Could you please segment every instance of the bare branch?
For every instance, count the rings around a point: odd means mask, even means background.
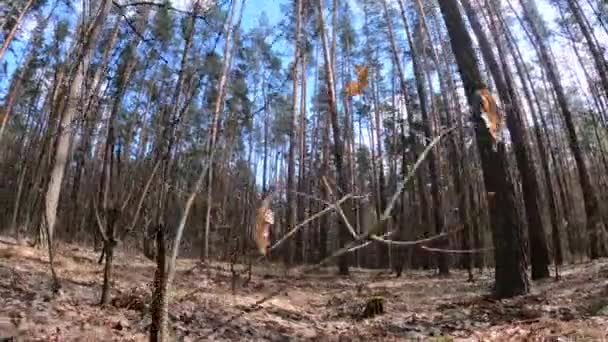
[[[445,130],[440,134],[427,146],[405,178],[398,184],[397,189],[380,219],[367,233],[361,234],[357,240],[350,243],[346,246],[336,251],[317,264],[302,268],[301,274],[306,274],[317,270],[327,264],[332,260],[342,255],[350,252],[354,247],[358,247],[356,244],[363,240],[367,240],[372,239],[375,235],[383,226],[386,220],[389,218],[393,208],[405,186],[413,177],[415,173],[422,163],[426,158],[434,146],[438,144],[442,138],[456,129],[456,126]],[[285,288],[290,285],[284,285],[259,300],[246,310],[232,316],[225,321],[214,328],[206,337],[213,335],[223,326],[248,313],[260,309],[263,303],[284,292]],[[348,199],[350,195],[346,195],[341,201]],[[328,211],[334,208],[327,208],[323,211]],[[321,212],[317,213],[320,217]]]
[[[382,243],[384,243],[390,246],[409,247],[430,242],[443,238],[462,229],[458,229],[450,232],[443,232],[440,234],[430,237],[422,239],[410,241],[403,241],[389,240],[379,237],[375,235],[370,236],[370,239]]]
[[[146,184],[139,200],[135,215],[129,227],[123,234],[123,240],[124,236],[133,230],[139,218],[140,213],[147,194],[154,178],[160,166],[160,159],[155,165],[151,174]]]
[[[122,205],[120,211],[123,212],[127,206],[132,196],[133,192],[134,191],[128,191],[126,195]],[[133,179],[131,188],[133,188],[135,181]]]
[[[106,225],[103,221],[100,215],[96,199],[93,199],[93,203],[96,220],[97,224],[98,230],[100,233],[104,242],[108,241],[107,235],[105,233],[105,229]]]
[[[142,6],[150,6],[160,8],[164,8],[171,11],[187,15],[188,16],[203,20],[208,26],[209,24],[207,19],[204,15],[196,14],[195,12],[183,10],[172,6],[167,2],[162,2],[162,3],[151,1],[137,1],[121,5],[116,3],[116,1],[113,2],[117,7],[124,8]],[[207,9],[202,11],[204,11],[209,9],[213,6],[209,5]]]
[[[355,240],[358,240],[358,236],[356,232],[353,228],[351,224],[338,203],[336,203],[335,207],[348,229],[350,233]],[[334,193],[325,176],[322,176],[322,180],[329,193],[333,200],[334,196],[335,197]]]
[[[293,228],[278,241],[274,245],[269,248],[269,252],[277,248],[290,237],[297,232],[298,229],[312,221],[320,217],[330,211],[334,209],[347,200],[352,197],[350,194],[345,196],[334,204],[318,212],[314,215],[309,217],[297,225]],[[263,257],[263,256],[257,259],[260,261]]]
[[[493,247],[483,248],[478,249],[460,250],[443,249],[427,247],[428,246],[422,246],[421,248],[427,251],[431,252],[440,253],[461,254],[468,254],[483,253],[491,251],[495,250],[494,249]]]
[[[349,253],[357,250],[368,246],[369,245],[374,241],[372,240],[371,240],[357,246],[353,247],[348,250]],[[394,231],[390,231],[392,232],[388,232],[382,235],[380,238],[386,238],[390,236],[396,232]]]

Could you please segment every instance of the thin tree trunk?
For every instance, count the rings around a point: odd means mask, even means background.
[[[287,171],[287,229],[291,230],[296,224],[297,215],[296,184],[295,156],[297,147],[298,95],[299,76],[300,48],[301,23],[302,11],[302,0],[295,0],[295,6],[294,10],[296,15],[296,23],[294,35],[295,36],[294,49],[294,60],[291,71],[293,80],[292,89],[292,98],[289,137],[288,164]],[[284,250],[285,252],[284,259],[288,267],[292,263],[294,246],[291,241],[286,244]]]
[[[207,152],[209,168],[209,172],[207,181],[208,186],[206,200],[207,207],[204,231],[204,238],[203,253],[200,255],[202,260],[209,260],[209,240],[211,220],[212,194],[213,170],[213,166],[217,133],[219,129],[219,119],[223,105],[223,96],[228,77],[228,73],[231,66],[235,43],[229,39],[233,31],[230,30],[235,6],[233,3],[225,31],[226,40],[224,43],[224,55],[223,68],[218,87],[218,93],[214,108],[214,114],[211,129],[211,135]]]
[[[432,119],[428,112],[427,97],[424,84],[426,83],[418,57],[419,53],[413,43],[407,27],[406,31],[412,52],[412,56],[421,113],[424,123],[424,135],[427,140],[432,140]],[[429,154],[429,169],[431,181],[431,191],[433,206],[433,215],[435,226],[435,233],[440,234],[444,229],[444,223],[442,206],[441,202],[439,168],[437,157],[438,152],[432,150]],[[390,43],[400,80],[400,87],[404,98],[408,98],[406,91],[407,86],[395,40],[393,31],[392,23],[390,19],[386,0],[382,0],[385,17],[387,23]],[[438,253],[438,266],[440,275],[449,275],[449,270],[448,259],[446,253]],[[443,240],[442,247],[446,244],[447,240]]]
[[[307,94],[306,89],[307,85],[306,64],[306,56],[304,52],[301,52],[302,85],[301,88],[299,122],[299,127],[298,131],[300,136],[299,147],[300,145],[299,168],[298,183],[297,187],[299,192],[304,193],[308,192],[306,171],[307,159],[307,153],[306,130],[307,129],[306,104]],[[307,258],[306,253],[307,247],[305,244],[305,240],[304,229],[299,229],[296,235],[296,248],[295,263],[306,262]],[[306,216],[306,211],[309,206],[309,200],[300,196],[297,204],[298,222],[300,222],[304,220]]]
[[[2,62],[5,53],[13,39],[25,16],[28,13],[34,2],[34,0],[29,0],[24,8],[20,13],[15,23],[11,30],[6,37],[0,49],[0,62]]]
[[[343,148],[338,117],[335,82],[333,68],[325,30],[325,22],[323,12],[323,0],[318,0],[317,7],[320,32],[324,55],[327,88],[329,93],[329,102],[331,123],[333,134],[334,143],[333,147],[335,167],[338,175],[337,179],[338,187],[337,196],[340,198],[349,192],[347,176],[343,161]],[[340,275],[348,275],[349,259],[347,255],[341,255],[338,262],[339,270]],[[350,235],[347,228],[342,221],[339,233],[340,248],[345,246]],[[350,201],[347,201],[343,207],[345,212],[350,213]]]
[[[567,0],[570,10],[584,37],[595,64],[598,73],[600,77],[601,83],[605,93],[608,97],[608,69],[607,71],[608,65],[602,53],[599,49],[600,47],[596,45],[596,40],[593,32],[586,24],[584,14],[575,0]]]

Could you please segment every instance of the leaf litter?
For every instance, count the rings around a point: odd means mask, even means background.
[[[266,265],[254,266],[252,279],[243,287],[245,274],[239,276],[235,292],[231,290],[233,281],[229,264],[217,262],[202,265],[191,259],[180,259],[174,286],[170,296],[170,319],[176,341],[219,341],[242,340],[271,341],[300,340],[382,340],[481,341],[580,340],[599,341],[608,339],[608,259],[562,267],[560,282],[549,279],[532,283],[530,295],[495,301],[489,296],[493,280],[492,271],[475,272],[475,282],[468,282],[466,273],[455,270],[448,278],[435,276],[432,271],[408,271],[400,277],[376,271],[353,268],[350,277],[337,277],[334,269],[323,269],[314,275],[301,275],[296,268],[286,273],[280,265]],[[146,341],[150,317],[149,310],[154,264],[143,257],[118,249],[115,257],[114,280],[111,305],[103,307],[98,306],[103,276],[103,265],[96,263],[97,256],[93,249],[61,243],[57,247],[57,268],[63,284],[62,294],[56,298],[51,297],[47,255],[45,251],[25,246],[16,246],[7,238],[0,238],[0,294],[3,304],[0,308],[0,338],[15,336],[20,341]],[[361,314],[369,298],[383,298],[384,313],[366,319]],[[253,309],[255,303],[280,288],[286,289]],[[237,265],[238,270],[246,270],[245,265]]]

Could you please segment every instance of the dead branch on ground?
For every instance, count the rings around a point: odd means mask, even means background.
[[[422,163],[428,156],[431,150],[446,136],[458,127],[454,126],[445,130],[435,137],[420,155],[418,159],[406,176],[398,185],[397,188],[379,221],[366,233],[359,235],[357,240],[336,251],[317,264],[302,268],[300,274],[303,275],[315,271],[327,264],[332,260],[342,255],[347,253],[361,241],[368,240],[379,231],[380,231],[390,216],[393,208],[405,187],[413,177]],[[232,316],[222,323],[217,326],[209,333],[205,337],[210,337],[227,324],[243,316],[247,313],[259,310],[262,304],[280,294],[290,285],[286,284],[257,301],[246,310]],[[428,241],[428,239],[443,237],[444,232],[438,236],[428,238],[423,240]],[[341,199],[345,200],[350,196],[348,195]]]

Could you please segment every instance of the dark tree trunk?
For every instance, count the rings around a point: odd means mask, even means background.
[[[119,213],[116,209],[109,209],[107,217],[107,239],[104,243],[105,262],[104,273],[104,279],[102,291],[101,302],[102,305],[106,305],[110,303],[111,298],[113,263],[113,258],[114,250],[117,244],[115,237],[115,226]]]
[[[167,327],[159,326],[168,323],[162,319],[164,315],[162,311],[163,306],[162,301],[166,299],[167,295],[165,292],[167,279],[166,271],[166,253],[164,233],[164,227],[158,226],[154,228],[156,229],[155,236],[157,248],[156,253],[156,268],[154,276],[154,289],[152,297],[151,312],[152,319],[150,324],[149,339],[150,342],[161,342],[166,340],[166,336],[162,334],[167,331]]]
[[[525,269],[525,253],[523,249],[523,238],[519,224],[513,183],[508,171],[508,165],[503,144],[499,142],[497,151],[493,149],[490,135],[481,117],[479,109],[481,100],[479,94],[480,90],[485,89],[470,37],[458,8],[456,0],[441,0],[439,5],[447,27],[453,52],[454,52],[469,104],[474,110],[473,117],[475,124],[476,139],[481,159],[484,181],[486,189],[495,250],[495,279],[494,290],[497,297],[509,297],[528,293],[529,285]]]
[[[507,27],[505,27],[500,13],[493,13],[498,17],[500,26],[502,30],[507,36],[505,40],[508,48],[511,52],[513,56],[516,69],[522,84],[525,97],[528,103],[535,127],[534,131],[539,152],[541,165],[546,184],[545,186],[546,196],[550,211],[551,227],[555,260],[558,265],[561,265],[563,261],[563,255],[559,230],[559,219],[556,199],[554,193],[554,187],[548,161],[549,156],[554,154],[547,154],[547,150],[545,146],[545,142],[541,132],[541,124],[538,117],[543,115],[541,106],[538,102],[538,97],[535,90],[528,87],[529,76],[526,71],[521,62],[521,56],[519,52],[519,47],[514,45]],[[493,37],[498,42],[498,36]]]
[[[511,73],[506,62],[502,58],[502,72],[494,55],[490,43],[483,30],[476,14],[469,0],[462,0],[463,6],[480,45],[483,57],[491,72],[496,86],[505,108],[506,121],[514,147],[518,168],[522,181],[522,188],[527,220],[530,255],[532,270],[532,279],[538,279],[550,277],[548,266],[550,262],[548,252],[541,214],[541,209],[538,205],[539,189],[536,173],[535,166],[529,152],[523,115],[521,111],[521,106],[514,88]],[[503,52],[499,40],[497,40],[499,55]]]
[[[589,258],[596,259],[601,256],[601,247],[604,241],[600,241],[601,234],[605,229],[604,223],[600,214],[598,199],[597,194],[593,188],[585,162],[585,159],[578,140],[572,113],[569,107],[565,92],[559,77],[555,64],[547,46],[538,29],[525,3],[521,2],[525,20],[529,23],[531,33],[539,50],[541,59],[548,78],[554,89],[557,100],[566,125],[567,137],[570,148],[575,160],[578,172],[581,189],[583,194],[585,211],[587,218],[587,225],[589,248]]]

